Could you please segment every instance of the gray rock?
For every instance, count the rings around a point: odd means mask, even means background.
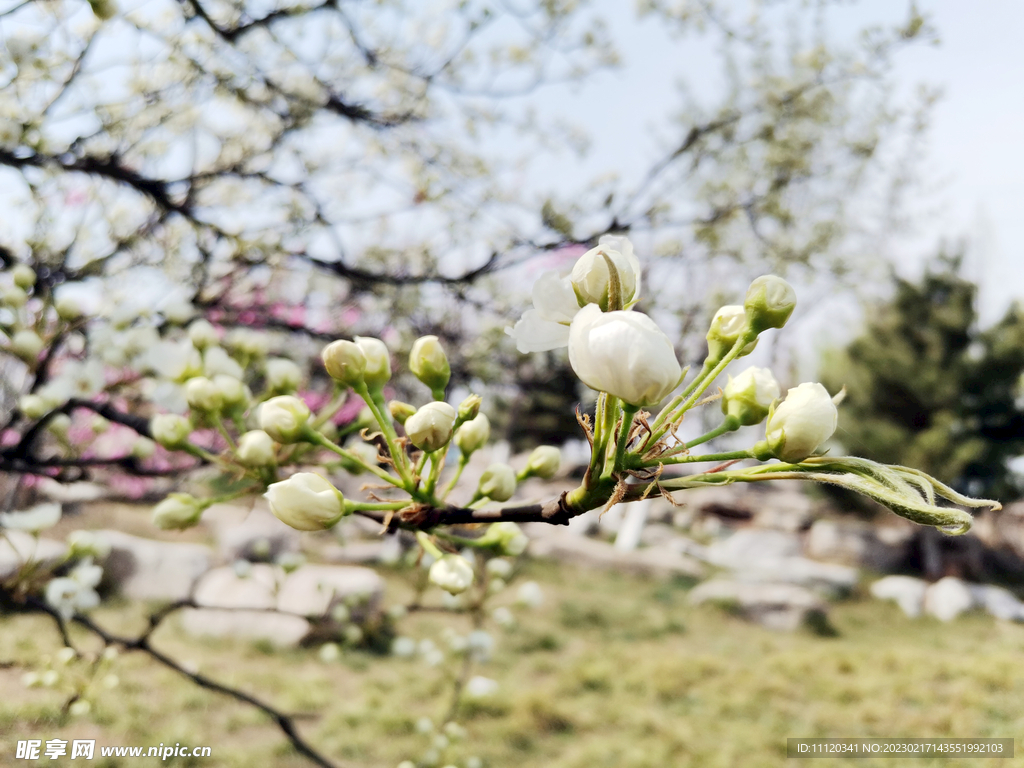
[[[143,600],[181,600],[189,596],[195,583],[210,567],[213,557],[212,550],[204,545],[189,543],[164,542],[132,536],[116,530],[98,531],[111,543],[111,552],[104,564],[104,580],[127,597]]]
[[[232,567],[226,566],[215,568],[204,574],[195,586],[193,597],[195,603],[199,606],[207,608],[252,609],[264,610],[276,608],[278,586],[284,579],[283,570],[266,564],[258,563],[251,566],[247,575],[240,577]]]
[[[1024,621],[1024,604],[1011,592],[1004,588],[992,585],[970,585],[976,603],[983,608],[990,614],[998,619],[1012,621]]]
[[[397,536],[391,536],[373,541],[350,541],[343,545],[333,545],[324,547],[321,552],[322,559],[330,563],[343,563],[350,564],[394,562],[400,554],[401,546]]]
[[[282,553],[299,551],[300,545],[300,532],[284,524],[271,513],[265,499],[261,497],[246,504],[221,504],[210,507],[204,514],[203,521],[213,527],[218,545],[218,553],[222,560],[232,561],[239,559],[254,561],[272,560]]]
[[[712,579],[699,585],[689,593],[689,599],[693,604],[712,603],[725,604],[735,608],[741,616],[770,629],[790,631],[813,622],[821,623],[827,618],[827,607],[813,592],[797,585],[743,582],[724,579]]]
[[[927,588],[924,595],[923,605],[925,613],[945,622],[950,621],[962,613],[979,605],[975,593],[968,584],[955,577],[945,577]]]
[[[927,582],[913,577],[898,575],[892,575],[880,579],[872,584],[870,588],[871,595],[879,599],[891,600],[895,601],[907,616],[913,618],[920,616],[923,611],[925,593],[928,587]]]
[[[237,637],[267,641],[278,647],[296,647],[309,634],[311,628],[309,622],[299,616],[271,611],[233,610],[205,608],[183,610],[181,618],[182,626],[189,633],[196,636],[229,637]]]
[[[6,529],[0,540],[0,579],[7,579],[16,573],[21,567],[29,562],[44,565],[50,565],[61,559],[67,553],[67,545],[59,541],[41,537],[37,539],[27,532],[13,529]]]
[[[811,525],[806,542],[806,552],[810,558],[863,567],[883,572],[899,567],[908,557],[914,530],[909,527],[892,525],[874,526],[862,521],[843,521],[820,518]]]
[[[818,592],[829,597],[836,597],[849,594],[857,584],[859,577],[857,569],[837,564],[823,563],[801,557],[787,557],[774,560],[762,560],[753,562],[750,566],[735,570],[734,578],[741,581],[796,584]]]
[[[530,541],[529,553],[535,557],[548,558],[572,564],[605,569],[616,569],[636,573],[661,576],[678,575],[700,578],[707,572],[702,564],[693,558],[668,547],[655,547],[627,552],[617,551],[615,547],[602,541],[582,537],[558,530],[549,530],[547,535],[537,536]]]
[[[623,519],[616,536],[614,545],[617,550],[623,552],[629,552],[635,549],[640,542],[652,502],[649,498],[644,500],[623,504]]]
[[[753,524],[760,528],[794,532],[807,529],[814,520],[813,501],[803,493],[795,490],[774,489],[753,494],[755,509]]]
[[[365,614],[375,612],[379,607],[384,593],[384,582],[376,572],[367,568],[347,566],[305,565],[286,577],[277,594],[276,606],[280,611],[302,616],[315,617],[326,617],[333,606],[339,603],[356,602],[358,610],[353,610],[353,614]]]
[[[731,536],[713,543],[706,548],[710,562],[723,567],[736,568],[747,568],[758,562],[775,561],[783,558],[799,556],[801,548],[799,537],[793,533],[781,531],[747,528],[735,532]]]

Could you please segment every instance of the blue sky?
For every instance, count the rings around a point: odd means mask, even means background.
[[[1015,297],[1024,299],[1024,151],[1021,126],[1024,121],[1024,47],[1020,42],[1020,30],[1024,29],[1024,2],[1009,0],[970,3],[959,0],[920,0],[918,7],[935,25],[942,43],[936,46],[917,45],[896,57],[895,78],[901,93],[912,94],[920,82],[943,89],[943,97],[935,108],[922,165],[923,193],[917,203],[916,231],[893,244],[901,273],[914,274],[941,239],[969,238],[968,274],[981,285],[980,308],[985,323],[997,319]],[[579,115],[596,114],[601,118],[584,123],[593,143],[586,162],[570,161],[565,170],[595,172],[614,166],[626,177],[646,167],[654,156],[645,129],[663,121],[678,103],[673,90],[674,79],[682,72],[697,90],[715,87],[714,79],[693,83],[707,49],[688,40],[686,45],[673,44],[654,21],[636,22],[633,3],[625,0],[597,0],[596,7],[608,20],[625,66],[613,72],[600,74],[585,87],[567,96],[561,88],[540,99],[574,119]],[[874,23],[893,25],[906,20],[909,3],[899,0],[863,0],[842,9],[836,16],[836,35]],[[743,7],[745,3],[735,0],[731,7]]]

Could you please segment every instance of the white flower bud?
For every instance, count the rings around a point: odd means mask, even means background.
[[[186,444],[193,428],[187,418],[174,414],[160,414],[152,418],[150,425],[150,431],[154,440],[163,447],[169,449],[177,449]]]
[[[265,334],[248,328],[236,328],[226,335],[224,341],[225,345],[251,358],[262,358],[268,353],[268,340]]]
[[[272,398],[261,405],[259,415],[260,427],[276,441],[283,444],[298,442],[305,431],[310,414],[310,410],[303,401],[296,397],[288,395],[283,395]]]
[[[488,417],[480,412],[476,417],[462,424],[456,432],[454,440],[462,454],[468,457],[487,443],[490,435],[490,426]]]
[[[432,564],[429,571],[429,580],[437,586],[453,595],[464,592],[472,585],[474,577],[473,569],[469,562],[462,556],[454,554],[446,554]]]
[[[437,401],[426,404],[406,420],[404,427],[409,438],[416,447],[429,452],[438,450],[443,447],[451,440],[453,427],[457,414],[453,407],[444,402]]]
[[[23,290],[16,286],[11,286],[2,289],[2,303],[7,306],[16,309],[24,307],[28,300],[28,296]]]
[[[376,338],[356,336],[354,341],[363,353],[366,361],[364,375],[364,379],[367,386],[371,391],[379,390],[391,379],[390,353],[384,342]]]
[[[79,558],[91,557],[97,560],[103,560],[110,554],[112,547],[110,542],[103,533],[87,530],[75,530],[68,534],[67,541],[71,555]]]
[[[550,479],[558,472],[561,462],[561,452],[556,446],[538,446],[529,455],[525,472],[530,476],[534,476],[544,479]]]
[[[415,342],[410,353],[409,364],[410,369],[417,378],[430,389],[436,399],[441,399],[450,378],[450,366],[444,350],[437,337],[432,335],[428,335],[420,338]]]
[[[271,358],[266,361],[266,373],[267,385],[270,390],[283,393],[293,393],[299,388],[302,378],[302,372],[298,365],[291,360],[283,358]]]
[[[507,560],[500,558],[493,558],[487,561],[486,568],[487,572],[494,577],[507,580],[513,571],[512,563]]]
[[[244,379],[244,368],[221,347],[217,346],[208,346],[202,354],[204,375],[212,378],[217,375],[226,375],[239,380]]]
[[[481,546],[489,546],[494,548],[498,554],[509,556],[517,556],[522,554],[526,549],[529,543],[529,539],[515,522],[499,522],[491,524],[487,531],[478,542]]]
[[[71,426],[71,417],[64,413],[58,413],[51,418],[47,424],[48,430],[57,436],[66,438],[68,431]]]
[[[494,501],[502,502],[508,500],[515,492],[517,482],[515,471],[511,466],[501,463],[494,463],[489,466],[481,476],[478,488],[478,494],[482,497],[487,497]]]
[[[54,302],[54,307],[59,317],[68,322],[72,322],[82,317],[83,310],[79,303],[72,297],[65,294],[57,296]]]
[[[353,454],[365,464],[371,466],[377,466],[380,461],[377,448],[373,445],[362,440],[356,439],[346,446],[346,450]],[[351,474],[355,475],[359,475],[366,471],[363,465],[357,462],[339,456],[338,461],[342,468]]]
[[[332,378],[348,387],[357,388],[365,383],[365,373],[367,365],[366,357],[359,345],[354,342],[343,340],[337,340],[326,346],[322,352],[322,359],[328,373]]]
[[[709,330],[706,337],[709,346],[708,363],[717,364],[732,348],[748,328],[748,319],[743,306],[739,305],[727,305],[720,308],[713,317]],[[756,339],[744,347],[739,356],[744,356],[753,351],[756,346]]]
[[[190,494],[182,493],[173,493],[154,507],[152,514],[153,523],[159,528],[165,530],[177,529],[182,530],[192,527],[197,524],[205,508],[204,504]]]
[[[265,494],[274,515],[283,522],[295,529],[309,531],[326,529],[337,523],[345,513],[343,496],[331,483],[318,474],[304,472],[300,472],[283,481],[271,484]]]
[[[770,328],[782,328],[794,311],[797,301],[796,293],[790,284],[782,278],[772,275],[765,275],[755,279],[748,288],[744,305],[751,328],[758,333]]]
[[[760,423],[767,415],[771,404],[781,396],[780,388],[771,371],[766,368],[750,367],[734,377],[729,376],[729,380],[723,391],[722,412],[737,419],[740,426],[749,426]]]
[[[185,385],[185,393],[188,404],[194,410],[206,413],[220,412],[224,404],[223,395],[214,382],[204,377],[195,377],[188,380]]]
[[[544,599],[543,591],[538,583],[534,581],[529,581],[522,584],[517,593],[516,602],[521,605],[529,607],[538,607],[543,603]]]
[[[824,386],[819,383],[803,383],[798,386],[788,390],[785,400],[769,414],[766,426],[766,440],[773,456],[787,462],[798,462],[814,454],[834,433],[837,427],[838,415],[836,407]]]
[[[25,329],[15,333],[12,339],[11,348],[16,355],[27,362],[35,362],[44,347],[44,343],[40,336],[33,331]]]
[[[194,309],[189,302],[182,300],[176,300],[164,306],[161,312],[166,320],[171,323],[177,325],[184,325],[194,314]],[[103,4],[109,6],[113,5],[106,0],[98,0]]]
[[[15,285],[25,291],[30,289],[36,284],[36,273],[31,267],[25,264],[17,264],[12,271],[13,279]]]
[[[148,438],[140,436],[133,443],[129,454],[134,458],[142,460],[150,458],[155,454],[156,448],[156,443]]]
[[[214,326],[203,318],[192,323],[188,329],[188,336],[194,347],[201,351],[217,345],[219,340],[217,332]]]
[[[590,304],[579,311],[570,328],[569,353],[570,364],[577,375],[588,387],[615,396],[634,406],[649,406],[661,402],[679,383],[681,372],[670,340],[651,319],[642,313],[631,311],[602,312],[597,305]]]
[[[31,419],[37,419],[48,413],[50,409],[45,399],[39,395],[33,394],[25,394],[19,400],[19,408],[26,418]]]
[[[242,464],[252,467],[272,466],[275,462],[276,454],[273,441],[269,434],[262,430],[254,430],[244,433],[238,440],[237,457]]]
[[[415,406],[401,401],[393,400],[388,403],[388,409],[394,419],[400,424],[404,426],[408,418],[416,412]]]
[[[457,409],[458,417],[461,422],[467,422],[473,420],[480,412],[480,407],[483,399],[478,395],[472,394],[464,399]]]
[[[641,277],[640,264],[634,254],[631,242],[626,237],[603,236],[598,246],[588,251],[578,259],[572,270],[571,281],[580,306],[595,304],[604,312],[624,309],[635,304],[639,297]],[[618,277],[620,294],[618,298],[619,306],[610,306],[610,296],[611,276],[608,263],[610,259]]]
[[[251,393],[246,385],[234,377],[224,374],[216,374],[212,380],[222,398],[225,407],[232,410],[245,409],[251,401]]]

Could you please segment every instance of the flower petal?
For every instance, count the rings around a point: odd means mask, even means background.
[[[561,323],[570,323],[580,308],[569,277],[562,278],[555,270],[543,272],[533,286],[532,296],[534,307],[538,312],[543,320]]]
[[[546,351],[566,346],[569,339],[569,326],[543,319],[538,310],[527,310],[513,328],[506,328],[506,333],[516,339],[518,352],[524,353]]]

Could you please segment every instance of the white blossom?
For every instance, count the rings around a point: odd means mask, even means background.
[[[681,372],[671,341],[647,315],[632,311],[618,311],[603,313],[597,305],[591,304],[581,310],[572,323],[569,342],[569,361],[577,376],[589,387],[615,396],[634,406],[650,406],[661,402],[679,383]]]
[[[569,327],[580,308],[570,277],[560,277],[556,271],[543,272],[534,284],[532,295],[534,308],[526,311],[513,327],[506,329],[506,333],[514,338],[519,352],[524,353],[544,351],[565,347],[569,341]]]

